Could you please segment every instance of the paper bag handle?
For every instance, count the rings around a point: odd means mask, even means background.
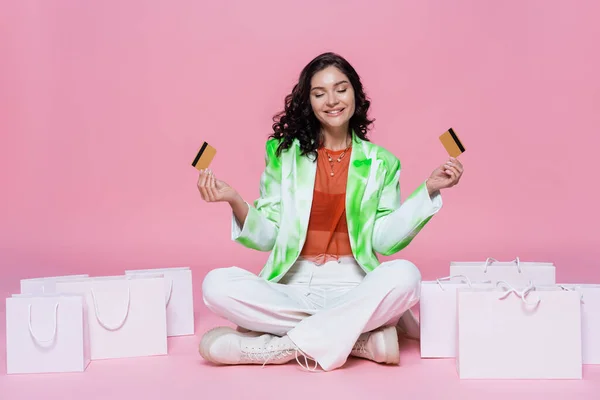
[[[488,257],[485,262],[483,267],[484,273],[488,273],[487,272],[488,267],[492,265],[494,262],[498,262],[498,260],[494,258],[490,257]],[[520,265],[520,261],[519,257],[516,257],[515,259],[510,262],[516,263],[515,264],[517,268],[518,272],[518,273],[522,273],[522,270]]]
[[[35,341],[42,346],[42,343],[53,343],[56,337],[57,331],[57,314],[59,303],[57,302],[54,307],[54,324],[52,336],[49,340],[43,340],[38,337],[33,331],[32,322],[32,315],[31,311],[32,307],[32,304],[29,304],[28,309],[28,325],[30,334]]]
[[[453,275],[441,278],[436,279],[437,284],[439,285],[443,292],[445,290],[442,285],[441,282],[442,281],[446,281],[452,279],[452,278],[461,277],[465,279],[469,287],[471,288],[472,286],[471,280],[465,275],[459,275]]]
[[[166,302],[166,306],[168,306],[171,300],[172,295],[173,291],[173,283],[174,279],[171,279],[169,291]]]
[[[110,326],[101,320],[99,313],[98,306],[94,292],[93,287],[91,290],[91,294],[93,299],[95,314],[97,320],[101,326],[110,331],[115,331],[120,329],[124,324],[128,316],[130,308],[130,288],[128,284],[127,291],[127,304],[125,314],[120,322],[114,326]]]
[[[583,297],[584,297],[583,292],[580,291],[575,288],[568,288],[562,285],[556,285],[560,288],[565,291],[575,291],[579,293],[580,295],[580,302],[583,304],[585,304]]]

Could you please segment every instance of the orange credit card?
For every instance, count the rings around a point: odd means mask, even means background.
[[[199,170],[207,169],[212,161],[216,153],[216,149],[208,144],[207,142],[203,142],[203,143],[195,158],[192,163],[192,166]]]
[[[450,156],[455,158],[466,151],[462,143],[452,128],[449,128],[448,131],[444,132],[439,138],[441,142]]]

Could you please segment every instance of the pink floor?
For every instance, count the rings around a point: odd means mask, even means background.
[[[97,361],[92,362],[85,373],[36,375],[6,375],[5,356],[5,319],[4,298],[17,288],[18,282],[0,279],[1,306],[0,318],[0,400],[37,399],[108,399],[114,400],[135,398],[141,400],[166,399],[168,395],[176,399],[286,399],[381,399],[385,398],[398,399],[435,399],[482,399],[484,395],[499,399],[537,399],[598,399],[600,391],[600,366],[584,366],[584,379],[580,381],[462,381],[457,378],[453,360],[421,360],[416,341],[401,341],[401,366],[381,366],[368,361],[351,358],[344,368],[330,372],[305,372],[295,362],[280,366],[238,366],[214,367],[204,362],[197,353],[197,344],[202,333],[223,321],[209,314],[203,306],[197,305],[197,336],[169,339],[169,356]]]

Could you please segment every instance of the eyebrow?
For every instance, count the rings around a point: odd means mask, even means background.
[[[338,86],[345,83],[349,83],[348,81],[344,80],[342,81],[340,81],[334,84],[334,87]],[[325,88],[321,87],[313,87],[311,90],[311,91],[316,90],[325,90]]]

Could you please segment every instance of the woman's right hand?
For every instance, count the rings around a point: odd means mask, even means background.
[[[208,202],[226,202],[231,203],[238,197],[238,193],[230,186],[226,182],[216,179],[212,171],[210,169],[206,170],[201,170],[200,173],[197,185],[202,198]]]

